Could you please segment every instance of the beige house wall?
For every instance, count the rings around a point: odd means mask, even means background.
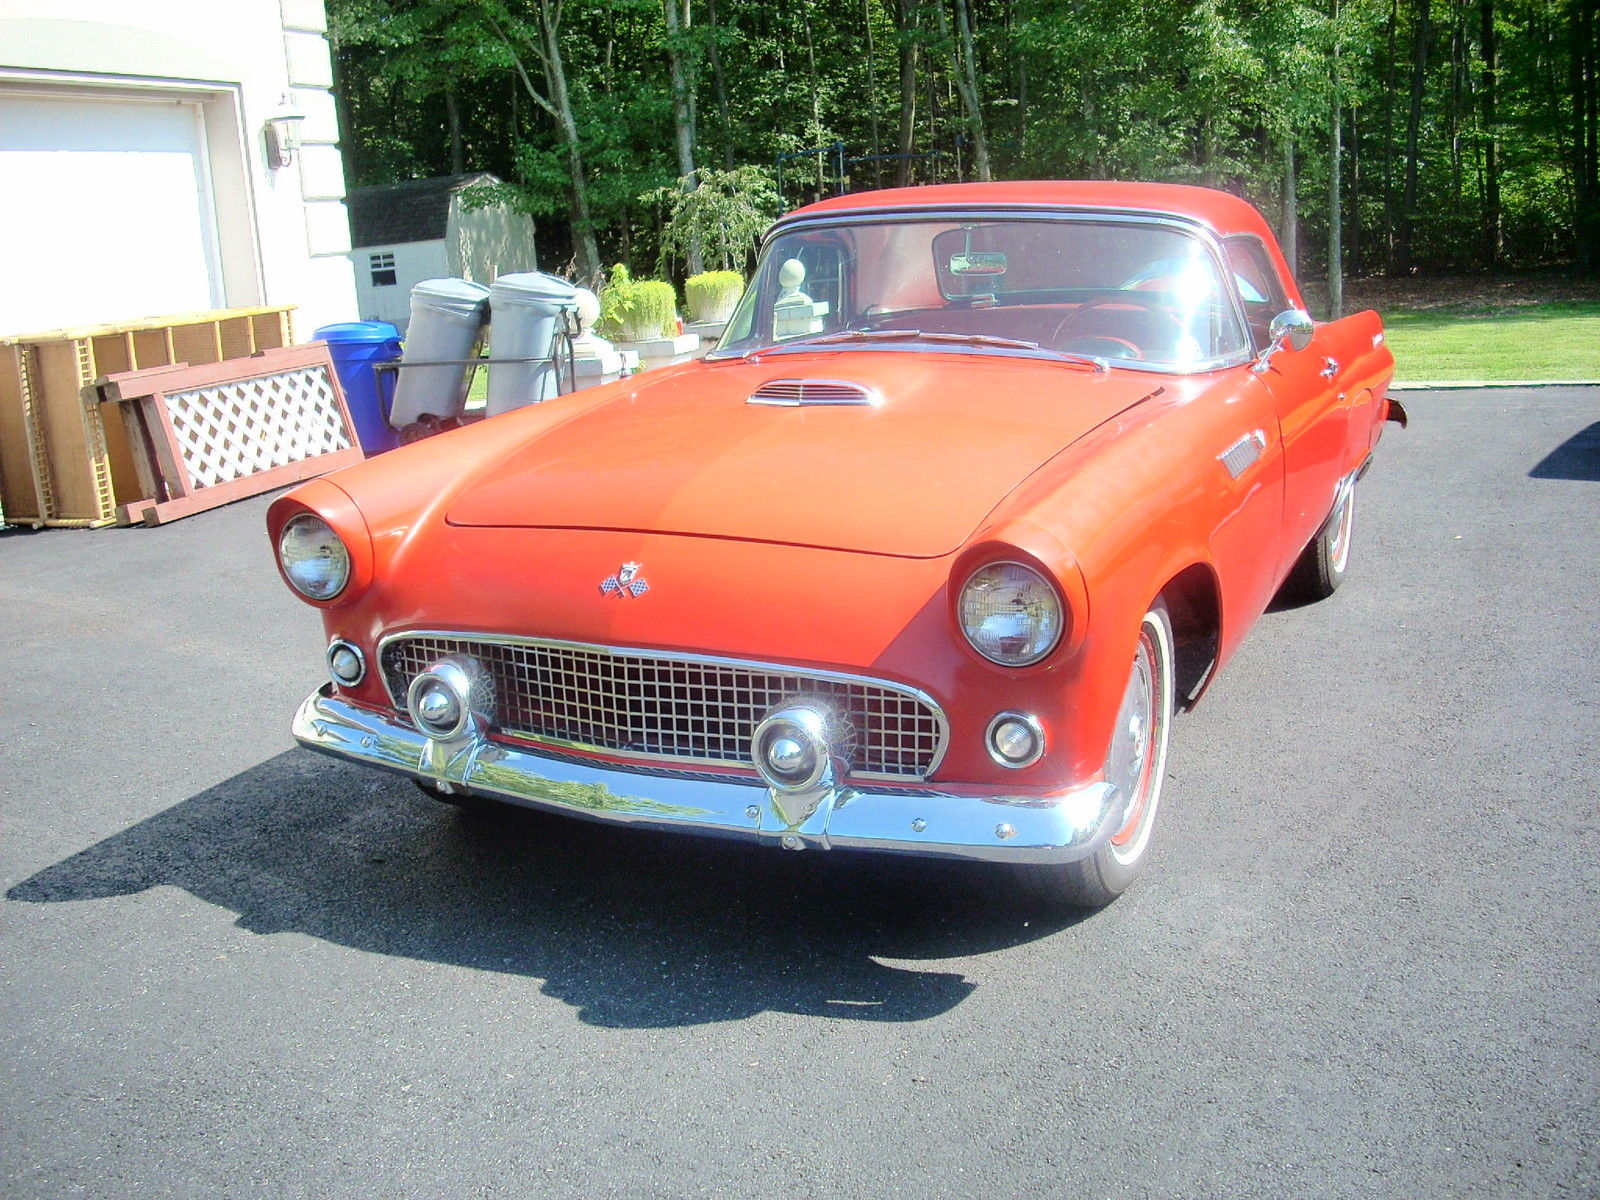
[[[357,318],[342,161],[322,0],[170,0],[141,4],[118,0],[0,0],[0,104],[7,94],[70,98],[173,98],[201,104],[216,217],[217,253],[226,305],[294,304],[296,337],[304,341],[318,325]],[[285,101],[300,114],[301,149],[288,167],[268,164],[263,126]],[[71,230],[36,230],[37,236],[70,238]],[[115,204],[114,181],[108,181],[107,204]]]

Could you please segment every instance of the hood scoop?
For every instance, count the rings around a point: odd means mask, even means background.
[[[882,399],[876,391],[853,382],[839,380],[787,378],[769,380],[757,387],[747,400],[748,404],[785,407],[826,406],[876,406]]]

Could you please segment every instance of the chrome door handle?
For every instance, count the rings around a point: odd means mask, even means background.
[[[1321,376],[1326,379],[1332,379],[1338,372],[1340,365],[1337,360],[1331,357],[1324,357],[1324,365],[1320,372]]]

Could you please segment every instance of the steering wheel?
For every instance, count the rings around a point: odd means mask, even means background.
[[[1106,308],[1132,308],[1143,314],[1163,318],[1171,323],[1175,334],[1182,334],[1185,329],[1182,321],[1171,312],[1132,292],[1120,291],[1085,303],[1063,317],[1055,328],[1046,344],[1059,349],[1067,335],[1092,312]],[[1127,339],[1113,334],[1098,334],[1135,349],[1137,357],[1142,357],[1142,351]]]
[[[1111,335],[1091,334],[1057,342],[1053,348],[1061,352],[1085,355],[1100,358],[1131,360],[1139,360],[1143,354],[1138,346],[1127,339]]]

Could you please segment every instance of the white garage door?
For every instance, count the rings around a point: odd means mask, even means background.
[[[44,98],[0,94],[0,335],[218,307],[223,304],[205,140],[199,105],[190,102]]]

